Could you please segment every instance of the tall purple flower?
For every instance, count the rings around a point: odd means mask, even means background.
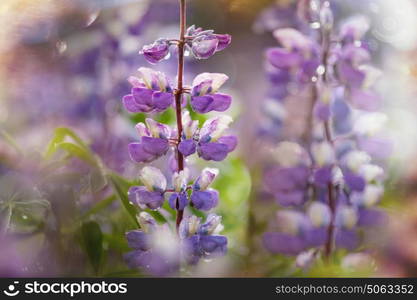
[[[186,51],[191,51],[197,59],[205,59],[226,48],[231,42],[231,35],[215,33],[211,30],[205,30],[192,26],[186,29],[185,10],[185,0],[180,0],[180,39],[159,39],[149,45],[144,46],[140,52],[152,64],[168,58],[171,45],[177,47],[178,61],[178,71],[175,89],[165,74],[145,67],[139,68],[139,76],[128,78],[132,87],[131,93],[123,97],[123,103],[127,111],[134,113],[160,113],[171,107],[175,110],[176,120],[176,128],[157,122],[150,118],[136,125],[140,140],[129,144],[128,148],[131,159],[139,163],[149,163],[173,151],[168,162],[169,168],[174,174],[167,175],[157,168],[149,166],[143,167],[139,175],[140,185],[131,187],[128,193],[130,202],[143,210],[147,209],[156,210],[161,208],[166,200],[176,216],[176,233],[169,227],[169,222],[159,225],[147,212],[140,212],[138,219],[141,228],[127,233],[128,244],[133,250],[125,255],[127,263],[133,268],[139,268],[153,275],[160,276],[177,273],[181,263],[196,264],[200,258],[212,258],[226,254],[227,248],[227,238],[218,234],[223,227],[220,223],[222,217],[212,214],[206,215],[205,222],[193,215],[194,210],[208,211],[214,209],[219,201],[219,192],[209,187],[218,173],[217,169],[204,168],[197,178],[193,179],[188,168],[185,164],[185,157],[197,152],[199,157],[205,160],[221,161],[236,148],[237,140],[235,136],[223,134],[233,120],[229,116],[222,115],[208,119],[200,129],[197,121],[192,120],[188,111],[183,109],[189,98],[191,107],[196,113],[224,112],[231,106],[232,97],[218,91],[228,78],[225,74],[203,73],[195,77],[191,87],[184,85],[184,57]]]
[[[297,265],[303,267],[310,264],[320,255],[329,257],[338,247],[353,251],[366,243],[358,231],[380,224],[385,214],[375,207],[383,195],[384,172],[382,159],[389,155],[389,142],[378,131],[385,119],[382,113],[373,112],[380,106],[380,97],[373,87],[381,72],[371,65],[371,53],[363,39],[370,26],[366,18],[357,16],[349,19],[337,29],[334,25],[333,13],[329,2],[324,0],[303,0],[298,3],[298,15],[301,19],[299,28],[278,28],[273,33],[280,46],[266,50],[267,71],[274,90],[268,99],[268,107],[274,107],[277,116],[286,116],[286,122],[291,120],[282,112],[287,98],[291,95],[290,88],[298,92],[300,98],[309,103],[304,133],[291,137],[291,142],[281,140],[271,153],[274,163],[269,165],[264,174],[265,190],[274,196],[278,204],[284,207],[270,223],[270,229],[263,237],[264,246],[271,252],[297,256]]]

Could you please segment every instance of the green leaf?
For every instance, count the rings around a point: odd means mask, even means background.
[[[15,149],[15,151],[21,155],[23,155],[23,151],[22,150],[18,144],[15,140],[8,132],[3,129],[0,130],[0,135],[5,141],[7,143]]]
[[[117,195],[126,211],[130,216],[133,222],[139,227],[139,224],[136,217],[138,212],[135,206],[133,206],[130,202],[128,198],[128,190],[131,184],[122,177],[114,173],[111,173],[107,176],[109,176],[109,180],[112,186],[114,191]]]
[[[81,138],[70,129],[68,128],[62,127],[60,128],[56,128],[52,140],[50,141],[44,154],[45,158],[50,158],[58,149],[58,145],[64,142],[67,137],[71,138],[74,143],[87,152],[91,152],[90,151],[89,147],[85,144]]]
[[[82,223],[81,229],[81,233],[82,243],[86,252],[90,262],[95,272],[98,273],[103,255],[103,235],[100,227],[98,223],[93,221]]]
[[[82,215],[81,219],[86,219],[90,216],[96,214],[107,207],[117,199],[117,196],[113,194],[113,195],[110,196],[102,200],[95,204],[95,205]]]
[[[56,148],[64,150],[73,156],[77,157],[91,165],[96,166],[98,165],[97,162],[96,158],[87,150],[75,144],[67,142],[63,142],[56,145]]]

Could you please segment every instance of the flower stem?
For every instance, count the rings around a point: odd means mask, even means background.
[[[331,180],[327,185],[328,204],[331,212],[330,221],[327,230],[327,239],[325,245],[324,253],[326,258],[329,259],[332,253],[334,246],[334,233],[335,223],[336,207],[335,188]],[[326,84],[328,80],[327,64],[329,56],[331,40],[331,31],[327,30],[321,30],[322,57],[322,66],[324,67],[324,71],[322,75],[322,80],[323,84]],[[332,134],[331,125],[330,120],[326,120],[323,124],[324,135],[327,142],[334,148],[334,142]]]
[[[327,231],[327,240],[325,246],[325,258],[329,258],[331,254],[333,249],[334,239],[334,234],[336,207],[334,191],[335,191],[334,187],[332,182],[329,182],[327,187],[328,193],[328,202],[331,214],[330,222]],[[324,122],[324,128],[326,139],[329,143],[333,145],[333,141],[332,134],[329,121],[325,121],[327,122]]]
[[[178,142],[176,146],[176,156],[178,164],[178,172],[184,170],[184,157],[179,150],[179,144],[181,141],[182,131],[183,133],[182,114],[181,110],[182,102],[182,97],[184,90],[183,86],[184,60],[184,54],[186,39],[185,41],[186,21],[186,0],[179,0],[180,4],[180,36],[178,42],[178,54],[177,89],[175,95],[175,101],[176,117],[178,137]],[[177,210],[176,224],[177,232],[183,217],[183,210]]]

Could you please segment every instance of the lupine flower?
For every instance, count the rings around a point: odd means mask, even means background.
[[[157,224],[155,220],[147,212],[141,212],[139,215],[138,220],[142,230],[135,230],[127,232],[126,237],[130,248],[134,249],[134,250],[125,254],[124,256],[128,264],[132,268],[140,268],[145,270],[155,276],[164,276],[176,272],[179,267],[179,242],[176,236],[171,232],[167,226]]]
[[[353,126],[353,130],[357,136],[358,148],[366,152],[373,157],[379,159],[384,159],[390,156],[392,152],[393,148],[392,142],[386,135],[385,125],[388,119],[386,115],[380,112],[373,112],[371,113],[364,114],[358,118],[356,120]]]
[[[330,119],[332,114],[331,106],[332,106],[333,99],[334,97],[332,92],[328,89],[322,89],[322,97],[318,98],[314,106],[314,115],[318,120],[322,121],[326,121]]]
[[[353,16],[345,20],[341,25],[339,32],[339,36],[343,44],[353,43],[356,41],[360,41],[368,31],[370,29],[370,25],[369,20],[365,17],[361,15],[356,15],[358,16]]]
[[[169,148],[169,140],[168,140],[171,136],[171,128],[165,124],[159,123],[152,119],[148,118],[146,120],[146,125],[143,123],[139,123],[135,126],[140,137],[140,142],[130,143],[128,146],[130,156],[133,161],[138,162],[149,162],[154,160],[165,154]]]
[[[191,105],[194,111],[201,113],[207,113],[211,111],[215,111],[222,112],[229,108],[232,100],[231,96],[224,94],[218,92],[218,91],[228,78],[226,75],[217,73],[203,73],[195,77],[192,85],[191,98]]]
[[[364,177],[360,174],[360,170],[363,165],[370,163],[371,159],[367,153],[360,151],[351,151],[345,155],[342,159],[343,166],[342,168],[344,176],[344,180],[349,188],[356,191],[363,191],[365,187],[366,182]]]
[[[226,158],[227,154],[235,149],[237,142],[237,138],[234,136],[223,136],[224,132],[232,121],[231,117],[227,116],[220,116],[209,119],[205,122],[197,135],[196,123],[189,118],[188,111],[183,114],[184,124],[189,124],[187,129],[186,127],[184,131],[185,134],[184,139],[179,145],[179,151],[185,156],[189,156],[197,151],[199,156],[206,160],[220,161]]]
[[[289,210],[284,210],[277,212],[276,221],[278,225],[278,232],[269,232],[264,235],[263,242],[266,248],[273,253],[282,253],[288,255],[296,255],[310,247],[320,245],[324,243],[326,236],[326,227],[327,217],[326,213],[323,213],[323,220],[320,220],[319,227],[315,225],[310,218],[303,213]],[[319,216],[315,216],[316,225]]]
[[[197,28],[193,25],[187,29],[187,36],[190,40],[190,44],[187,44],[194,56],[198,59],[206,59],[210,57],[216,53],[225,49],[231,42],[231,36],[227,34],[216,34],[211,30],[204,30],[201,28]]]
[[[336,233],[335,240],[336,244],[340,246],[349,250],[355,249],[358,245],[359,241],[359,237],[356,232],[355,227],[357,224],[358,218],[357,209],[352,206],[344,204],[340,204],[336,212]]]
[[[167,109],[173,102],[174,97],[172,88],[165,74],[151,69],[142,67],[138,69],[140,76],[138,77],[130,76],[129,81],[132,86],[131,94],[124,96],[122,101],[125,107],[128,111],[133,113],[144,112],[161,112]]]
[[[153,43],[149,45],[145,45],[139,53],[139,54],[143,54],[147,61],[154,64],[159,62],[164,59],[169,55],[169,48],[170,44],[168,40],[166,39],[158,39]]]
[[[161,207],[164,201],[164,194],[166,190],[167,186],[167,181],[165,177],[160,170],[154,167],[146,166],[141,171],[139,177],[144,186],[134,186],[130,188],[128,193],[130,201],[138,205],[139,207],[144,208],[157,209]]]
[[[207,211],[217,206],[218,200],[219,195],[217,191],[208,187],[214,180],[218,174],[218,169],[204,168],[200,175],[196,180],[193,185],[192,189],[193,189],[191,196],[191,201],[193,205],[196,209]]]
[[[267,50],[266,55],[268,62],[276,68],[287,70],[293,73],[295,72],[295,76],[299,82],[305,82],[310,80],[312,76],[314,76],[319,65],[318,52],[318,46],[310,39],[295,29],[289,28],[274,30],[274,36],[278,41],[282,47],[278,48],[272,48]]]
[[[183,26],[180,31],[180,38],[175,40],[159,39],[151,45],[144,46],[141,52],[150,63],[156,63],[168,57],[170,45],[176,45],[178,50],[183,52],[178,55],[178,76],[177,87],[174,91],[164,73],[145,68],[139,68],[140,77],[129,77],[132,88],[131,93],[123,98],[124,105],[129,112],[142,112],[146,113],[161,112],[171,106],[176,110],[177,126],[176,130],[148,118],[145,122],[135,125],[140,137],[139,142],[129,144],[129,152],[132,159],[137,162],[150,162],[167,153],[171,145],[175,150],[168,160],[169,169],[173,172],[171,187],[167,189],[167,180],[159,169],[148,166],[142,169],[139,177],[143,186],[134,186],[129,189],[129,200],[141,208],[158,209],[163,205],[166,193],[170,194],[168,200],[169,206],[175,211],[177,235],[173,233],[168,224],[158,225],[152,217],[142,212],[138,219],[141,229],[127,232],[128,245],[135,250],[124,255],[130,267],[143,269],[154,275],[167,275],[178,272],[181,262],[196,264],[201,258],[209,259],[226,254],[227,238],[218,234],[223,227],[219,216],[212,214],[208,215],[205,224],[200,224],[201,220],[195,216],[185,216],[187,206],[200,210],[208,211],[215,207],[219,200],[219,192],[208,187],[218,173],[217,169],[205,168],[190,187],[189,182],[189,171],[185,166],[185,157],[197,152],[200,157],[206,160],[222,161],[237,146],[237,137],[222,135],[233,119],[227,116],[219,116],[207,120],[200,130],[198,121],[193,121],[188,111],[183,110],[189,97],[192,109],[198,113],[207,113],[212,111],[223,112],[231,106],[231,96],[217,92],[228,78],[225,74],[203,73],[195,77],[191,88],[186,87],[180,77],[184,72],[184,57],[189,50],[197,59],[205,59],[226,48],[232,42],[229,34],[216,34],[211,30],[204,30],[192,26],[185,30]],[[185,1],[181,1],[181,21],[185,16]],[[186,99],[183,94],[191,94]]]
[[[306,190],[308,186],[308,179],[310,175],[309,170],[309,161],[307,152],[296,143],[282,142],[277,147],[272,154],[276,159],[279,166],[270,168],[266,171],[265,180],[266,187],[275,197],[278,203],[283,206],[300,205],[306,201]]]
[[[334,164],[336,160],[335,154],[332,146],[327,142],[322,142],[318,143],[314,143],[311,147],[311,151],[315,164],[317,168],[314,172],[314,181],[318,186],[325,187],[328,183],[332,181],[333,171]]]
[[[385,213],[376,207],[384,192],[384,172],[381,159],[387,156],[391,148],[381,129],[386,117],[374,111],[379,108],[380,98],[373,87],[381,72],[370,65],[371,55],[369,47],[363,41],[370,24],[364,17],[355,17],[342,24],[338,30],[334,30],[334,21],[329,1],[321,0],[300,0],[298,4],[298,14],[305,23],[296,27],[300,29],[281,28],[274,31],[274,35],[280,44],[280,48],[271,48],[266,51],[268,77],[273,85],[266,102],[276,101],[283,108],[282,104],[291,93],[290,89],[299,92],[302,98],[310,103],[305,131],[299,141],[293,136],[294,142],[281,141],[270,154],[277,165],[268,166],[264,174],[265,190],[275,197],[279,205],[289,207],[278,212],[263,240],[264,245],[270,252],[297,255],[296,264],[303,268],[310,266],[321,251],[327,256],[331,254],[333,246],[353,251],[365,241],[359,231],[382,223],[386,220]],[[281,129],[284,118],[291,119],[284,113],[279,113],[277,124]]]
[[[192,264],[197,263],[200,258],[209,259],[225,255],[227,250],[227,239],[225,236],[219,235],[223,228],[220,216],[213,214],[208,214],[205,224],[200,224],[201,219],[194,216],[184,218],[180,226],[180,237],[182,240],[184,253],[187,261]]]
[[[195,264],[202,258],[209,259],[225,255],[227,248],[227,238],[219,234],[223,228],[221,224],[221,217],[214,214],[208,215],[205,223],[201,224],[201,219],[193,215],[185,217],[182,221],[179,228],[179,237],[174,236],[165,225],[158,225],[154,219],[146,212],[141,212],[138,219],[142,230],[137,230],[129,231],[126,235],[129,247],[135,250],[125,254],[125,258],[131,268],[141,268],[146,270],[152,274],[160,276],[172,274],[178,270],[181,257],[186,263]]]

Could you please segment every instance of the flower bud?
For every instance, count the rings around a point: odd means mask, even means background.
[[[231,40],[231,35],[227,34],[215,34],[215,36],[218,40],[218,45],[216,51],[221,51],[225,49],[229,44],[230,46]]]
[[[206,59],[210,57],[215,53],[219,43],[219,40],[213,35],[208,35],[206,36],[202,36],[195,38],[192,42],[192,52],[194,56],[198,59]]]
[[[158,39],[158,40],[154,42],[155,43],[149,45],[145,45],[139,53],[139,54],[143,54],[146,60],[151,63],[154,64],[159,62],[168,56],[169,52],[169,41],[166,39]]]

